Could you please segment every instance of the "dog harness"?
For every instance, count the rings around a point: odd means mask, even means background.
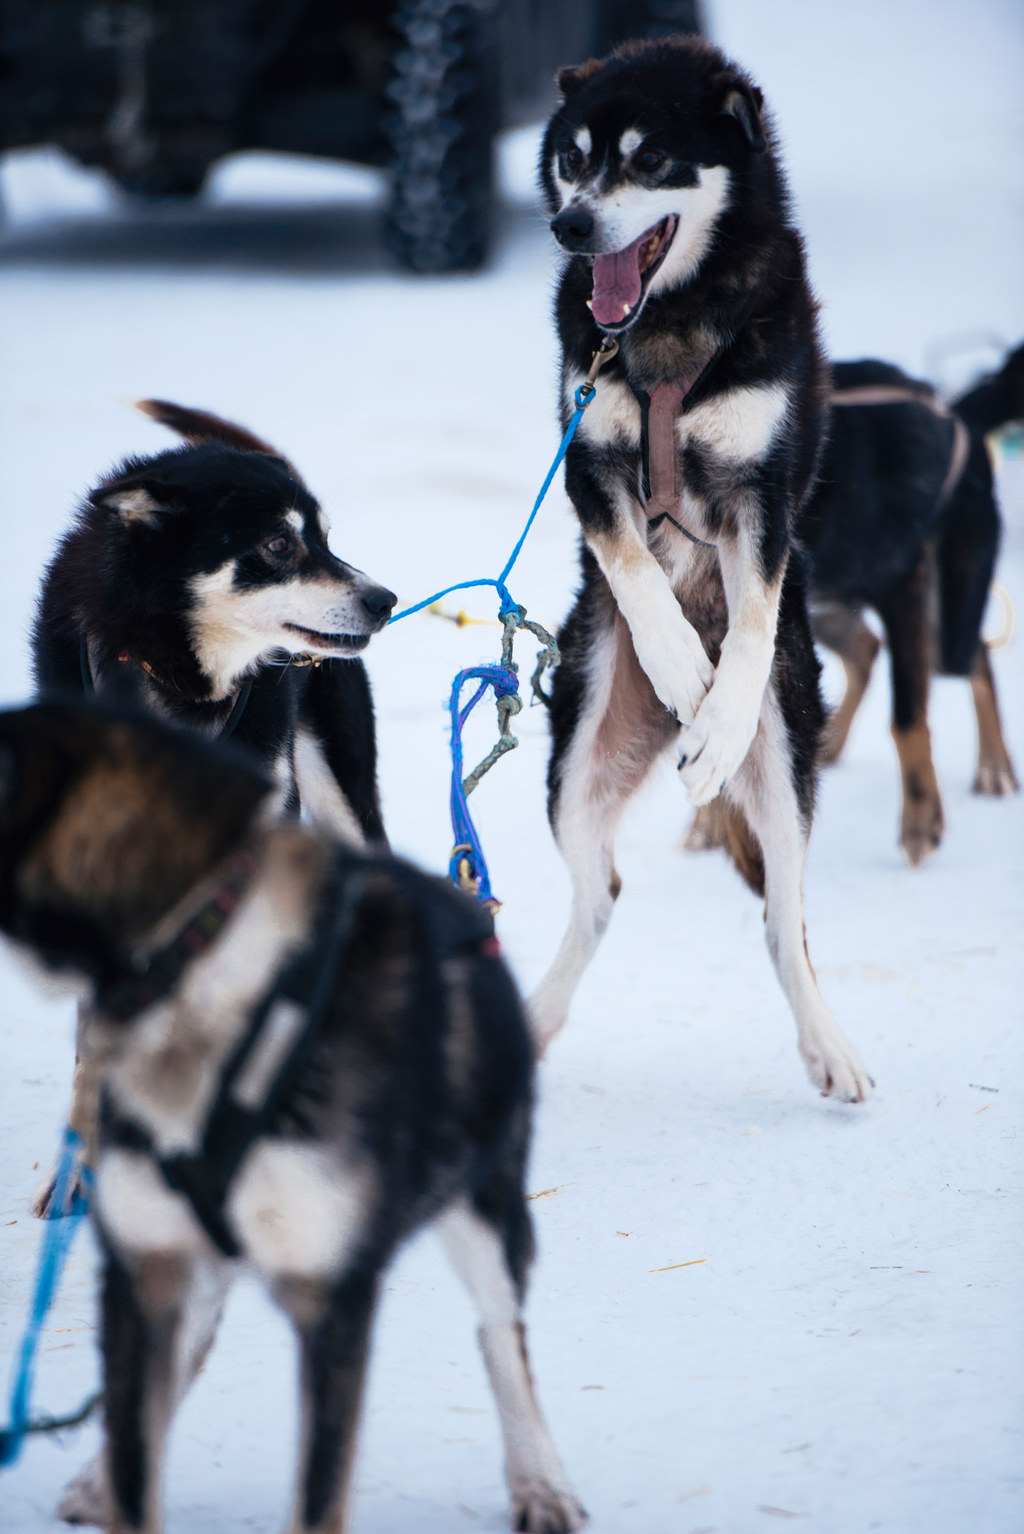
[[[234,696],[230,711],[216,736],[219,741],[227,740],[234,732],[247,706],[253,685],[252,679],[247,679]],[[88,641],[83,637],[80,644],[80,667],[83,689],[87,695],[95,695],[96,685]],[[126,648],[118,652],[117,661],[122,664],[129,664],[134,660],[149,677],[168,692],[176,692],[181,696],[188,696],[159,676],[147,661],[133,656]],[[191,698],[187,700],[196,704],[206,701]]]
[[[828,401],[833,408],[855,405],[915,404],[928,408],[938,418],[951,420],[953,428],[949,464],[939,496],[939,504],[944,507],[959,483],[966,466],[970,448],[970,436],[967,426],[958,416],[929,391],[889,385],[861,385],[832,391]]]
[[[239,1041],[225,1063],[195,1153],[160,1155],[147,1128],[119,1113],[106,1090],[101,1097],[101,1124],[104,1143],[149,1154],[169,1188],[184,1195],[210,1240],[227,1258],[241,1255],[223,1208],[231,1185],[250,1146],[271,1129],[272,1122],[316,1044],[323,1019],[338,986],[363,898],[380,861],[338,850],[319,899],[309,941],[281,969],[265,995],[254,1006]],[[96,989],[96,1011],[124,1023],[172,991],[189,964],[214,943],[231,918],[257,870],[253,852],[243,847],[232,857],[212,893],[171,942],[143,961],[139,969]],[[445,894],[429,904],[417,899],[421,944],[433,977],[446,957],[473,951],[491,958],[499,951],[491,919],[480,907],[451,894],[447,885],[439,885]],[[415,881],[422,892],[422,877],[403,864],[386,864],[387,886],[399,892]]]
[[[713,358],[697,369],[679,379],[659,384],[649,392],[634,387],[633,391],[641,407],[641,476],[642,492],[649,512],[648,527],[653,530],[666,520],[693,543],[706,548],[715,548],[714,544],[698,537],[679,522],[674,514],[678,510],[683,488],[680,474],[676,424],[683,412],[684,403],[699,379],[705,374]]]

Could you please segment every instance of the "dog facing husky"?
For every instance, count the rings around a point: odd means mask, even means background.
[[[764,896],[768,946],[796,1019],[799,1049],[813,1082],[825,1093],[856,1102],[869,1096],[870,1078],[820,996],[806,948],[802,908],[802,869],[814,798],[815,765],[824,716],[799,559],[791,544],[795,522],[814,482],[825,418],[826,374],[800,236],[790,221],[785,187],[760,91],[743,72],[702,39],[679,38],[625,45],[608,57],[560,72],[562,100],[543,137],[540,174],[555,236],[568,254],[555,305],[563,356],[563,420],[600,344],[613,352],[566,456],[566,487],[582,528],[582,585],[559,640],[562,658],[553,689],[549,805],[552,829],[571,870],[574,892],[570,929],[532,1004],[542,1045],[563,1026],[575,986],[607,923],[620,886],[613,859],[614,834],[625,805],[661,752],[674,748],[688,798],[701,806],[725,789],[734,855]]]
[[[343,1534],[369,1336],[383,1272],[402,1241],[433,1220],[481,1313],[480,1341],[503,1424],[514,1528],[539,1534],[566,1534],[584,1522],[533,1397],[520,1308],[533,1242],[522,1182],[528,1146],[533,1052],[521,1006],[482,910],[443,882],[384,855],[349,849],[296,824],[268,824],[262,809],[272,784],[243,756],[152,719],[82,703],[44,704],[0,715],[0,929],[48,969],[85,983],[86,1037],[103,1090],[93,1214],[104,1256],[101,1314],[106,1443],[103,1454],[68,1488],[60,1514],[69,1521],[100,1523],[113,1534],[159,1534],[163,1446],[176,1409],[207,1353],[230,1280],[242,1263],[258,1273],[295,1325],[300,1347],[302,1447],[290,1534]]]
[[[185,438],[186,445],[146,458],[130,458],[91,491],[45,574],[34,628],[34,666],[38,692],[131,692],[149,709],[208,736],[233,736],[274,775],[278,807],[295,813],[301,804],[312,817],[355,845],[384,838],[377,788],[374,718],[368,680],[359,655],[386,622],[397,598],[329,552],[325,515],[290,463],[245,429],[204,412],[150,399],[138,407]],[[79,1062],[68,1122],[89,1140],[94,1112],[87,1069]],[[52,1178],[45,1181],[32,1203],[37,1212],[46,1211],[52,1194]]]

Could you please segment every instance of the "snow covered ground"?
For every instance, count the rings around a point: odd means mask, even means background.
[[[881,667],[842,764],[825,779],[806,878],[810,947],[826,994],[878,1080],[877,1097],[858,1110],[822,1102],[803,1079],[790,1020],[762,947],[760,909],[722,861],[677,851],[689,812],[667,766],[636,805],[621,839],[624,892],[608,937],[580,992],[571,1024],[543,1069],[531,1183],[540,1249],[529,1306],[536,1375],[558,1443],[598,1534],[768,1534],[788,1522],[820,1534],[1012,1534],[1024,1527],[1024,1294],[1021,1207],[1023,804],[970,797],[974,728],[965,684],[936,684],[932,723],[950,830],[939,854],[921,871],[904,868],[896,847],[897,777]],[[149,393],[212,407],[253,427],[292,455],[333,516],[335,550],[413,600],[447,582],[499,570],[554,450],[554,357],[547,312],[555,260],[530,190],[531,135],[507,144],[508,207],[496,266],[475,280],[412,281],[388,269],[374,238],[376,186],[368,175],[249,157],[222,168],[207,204],[183,216],[115,211],[102,184],[39,152],[10,158],[1,173],[10,222],[0,244],[2,563],[0,698],[28,694],[27,629],[38,574],[78,495],[117,457],[168,441],[125,402]],[[715,35],[759,77],[778,116],[834,355],[882,355],[954,385],[1024,334],[1024,14],[1013,0],[867,0],[855,5],[717,0]],[[413,1244],[392,1273],[379,1325],[358,1475],[356,1534],[446,1534],[505,1526],[498,1437],[466,1302],[429,1236]],[[243,1284],[174,1436],[167,1495],[170,1534],[278,1529],[294,1450],[294,1349],[284,1324],[254,1287]],[[0,962],[0,1378],[21,1334],[40,1229],[27,1215],[27,1196],[59,1133],[72,1057],[71,1005],[41,998],[5,956]],[[386,816],[395,846],[436,869],[447,859],[445,692],[454,670],[495,653],[498,632],[418,616],[372,646]],[[545,719],[534,709],[519,722],[521,743],[473,800],[503,908],[499,930],[525,988],[540,976],[566,917],[567,883],[544,822]],[[45,1335],[35,1404],[51,1412],[75,1406],[96,1379],[92,1253],[82,1240]],[[34,1441],[0,1484],[0,1528],[15,1534],[49,1531],[59,1487],[97,1445],[95,1426],[59,1442]],[[573,525],[561,491],[553,492],[512,583],[533,616],[553,626],[565,611],[573,582]],[[1024,601],[1024,465],[1004,463],[1004,582]],[[1024,766],[1021,641],[996,658],[1012,750]],[[485,592],[466,598],[471,613],[491,615]],[[493,714],[473,739],[486,750]]]

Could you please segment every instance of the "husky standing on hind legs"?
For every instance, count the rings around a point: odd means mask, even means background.
[[[758,88],[714,47],[696,38],[626,44],[607,58],[560,72],[563,101],[548,126],[542,149],[541,178],[557,240],[569,254],[555,305],[563,355],[563,419],[603,336],[618,342],[566,457],[566,488],[583,528],[582,585],[560,639],[562,659],[553,691],[549,810],[553,831],[571,871],[574,890],[570,927],[532,1006],[542,1047],[563,1027],[575,987],[607,924],[619,889],[612,848],[621,812],[659,754],[674,746],[690,802],[705,805],[722,790],[728,805],[730,849],[744,876],[764,894],[768,946],[797,1023],[799,1049],[811,1078],[824,1094],[853,1102],[868,1098],[871,1080],[823,1001],[807,952],[802,911],[802,871],[814,798],[816,757],[824,718],[798,555],[791,542],[796,516],[813,486],[823,433],[826,378],[800,236],[789,220],[787,194]]]

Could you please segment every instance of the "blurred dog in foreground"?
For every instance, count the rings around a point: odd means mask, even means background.
[[[703,805],[722,792],[734,856],[751,883],[764,893],[767,944],[797,1024],[799,1050],[812,1080],[825,1094],[856,1102],[870,1095],[870,1077],[824,1003],[807,953],[801,884],[824,711],[794,529],[813,484],[823,434],[827,378],[800,236],[791,220],[786,190],[761,92],[743,72],[702,39],[671,38],[622,46],[608,58],[561,71],[563,100],[548,126],[541,153],[541,176],[555,236],[568,254],[556,300],[566,418],[599,345],[610,356],[566,456],[566,486],[583,534],[581,588],[559,640],[562,657],[551,699],[550,819],[573,878],[573,913],[562,946],[532,1005],[538,1039],[545,1044],[564,1025],[575,986],[610,919],[620,883],[614,864],[614,837],[625,805],[661,754],[674,749],[690,802]]]
[[[91,491],[44,576],[34,631],[35,676],[39,692],[132,693],[149,709],[210,737],[232,735],[274,775],[278,807],[296,812],[300,804],[316,819],[355,845],[384,838],[377,791],[374,718],[368,680],[359,654],[387,621],[395,596],[334,556],[327,546],[324,514],[291,465],[246,430],[204,412],[150,399],[139,408],[184,437],[187,445],[147,458],[130,458]],[[88,1080],[77,1071],[69,1120],[88,1140],[93,1112]],[[36,1196],[37,1213],[46,1209],[53,1189],[48,1181]]]
[[[799,532],[810,555],[809,604],[814,636],[842,657],[848,685],[826,733],[822,761],[837,760],[867,686],[880,643],[862,616],[866,607],[879,614],[889,649],[892,683],[892,732],[901,764],[902,799],[899,840],[911,865],[919,864],[939,845],[945,824],[931,747],[927,713],[931,673],[969,677],[979,732],[975,793],[998,796],[1017,792],[1018,782],[1003,735],[991,662],[981,628],[998,552],[1001,524],[985,437],[998,427],[1024,418],[1024,346],[1010,354],[1001,368],[945,407],[929,385],[884,362],[872,360],[834,365],[831,428],[816,488],[801,517]],[[705,848],[721,841],[718,802],[699,811],[686,844]]]
[[[402,1241],[433,1220],[481,1312],[480,1340],[504,1429],[514,1529],[562,1534],[583,1524],[533,1395],[520,1309],[533,1240],[522,1185],[529,1138],[533,1052],[520,1002],[482,910],[449,886],[387,856],[353,851],[294,824],[268,825],[261,812],[272,786],[246,758],[150,719],[82,704],[44,704],[0,715],[0,929],[47,969],[80,981],[86,997],[83,1036],[102,1090],[93,1216],[104,1255],[102,1331],[106,1449],[68,1488],[60,1513],[68,1522],[100,1524],[115,1534],[158,1534],[164,1445],[176,1408],[207,1354],[230,1280],[243,1263],[261,1276],[296,1327],[300,1351],[302,1446],[291,1534],[343,1534],[370,1328],[383,1273]]]

